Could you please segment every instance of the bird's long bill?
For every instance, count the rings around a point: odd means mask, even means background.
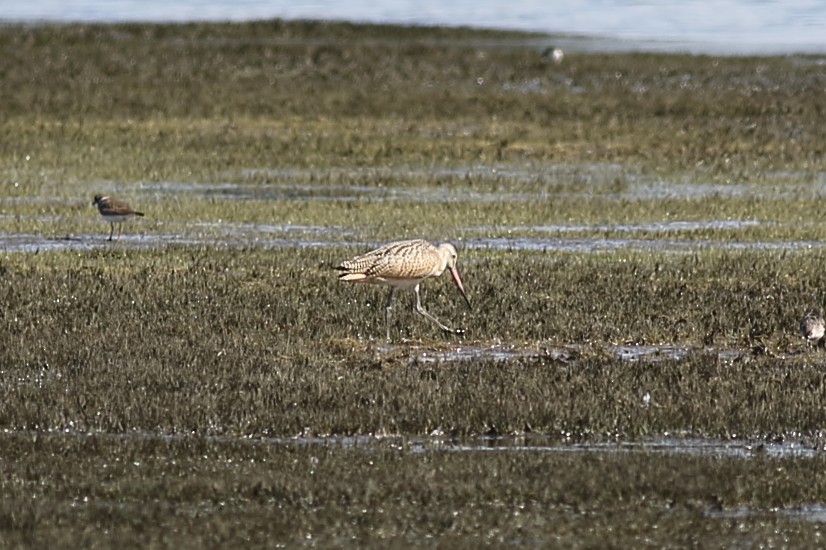
[[[450,271],[453,280],[466,302],[469,308],[472,309],[472,307],[468,297],[463,287],[463,285],[456,268],[451,268]]]

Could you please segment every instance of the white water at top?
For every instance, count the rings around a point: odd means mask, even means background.
[[[564,2],[549,0],[521,0],[509,2],[498,0],[416,0],[351,0],[344,2],[325,0],[172,0],[34,0],[23,2],[16,0],[0,0],[0,20],[20,22],[111,22],[134,21],[170,22],[195,21],[239,21],[259,19],[323,19],[365,22],[500,28],[583,35],[596,40],[591,49],[651,50],[735,54],[826,53],[826,2],[810,0],[579,0]]]

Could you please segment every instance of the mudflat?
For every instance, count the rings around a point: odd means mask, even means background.
[[[6,26],[0,34],[0,449],[6,475],[1,479],[0,534],[11,546],[430,546],[529,544],[540,546],[818,546],[824,517],[824,351],[800,338],[797,325],[808,310],[823,308],[824,271],[824,59],[812,55],[760,58],[568,52],[560,65],[542,57],[553,37],[494,31],[268,21],[242,24]],[[425,308],[466,328],[465,336],[445,335],[413,312],[412,293],[398,293],[389,343],[384,336],[384,288],[340,284],[333,269],[343,260],[392,240],[411,238],[454,243],[471,311],[446,276],[422,283]],[[91,202],[97,193],[116,195],[147,216],[126,223],[114,243]]]

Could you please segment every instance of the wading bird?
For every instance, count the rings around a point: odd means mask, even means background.
[[[818,345],[826,333],[826,325],[822,316],[815,311],[810,311],[802,318],[800,325],[800,330],[801,334],[806,340],[808,345]]]
[[[110,233],[108,240],[112,242],[115,223],[119,224],[118,229],[118,238],[120,237],[121,231],[121,223],[136,216],[144,217],[144,213],[133,210],[126,202],[117,199],[109,196],[99,194],[94,197],[92,205],[97,206],[99,212],[105,221],[111,224]]]
[[[419,291],[419,284],[426,278],[439,276],[448,268],[453,280],[469,307],[471,306],[456,268],[457,252],[453,244],[445,243],[436,246],[424,240],[408,240],[390,243],[340,264],[336,269],[342,272],[339,276],[339,280],[364,283],[383,284],[390,286],[385,308],[386,336],[390,340],[390,323],[393,294],[398,289],[412,289],[415,295],[415,311],[436,324],[444,331],[455,334],[462,334],[465,329],[451,329],[422,308]]]

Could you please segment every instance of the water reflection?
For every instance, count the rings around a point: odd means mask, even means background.
[[[592,345],[574,344],[550,344],[539,347],[522,347],[510,344],[468,344],[445,348],[403,343],[405,344],[379,344],[376,348],[376,353],[380,356],[407,356],[410,364],[422,365],[479,360],[512,361],[523,359],[543,359],[560,362],[574,361],[586,354],[606,354],[622,361],[638,361],[655,362],[667,360],[683,360],[694,354],[713,355],[719,360],[728,362],[738,360],[747,354],[743,350],[732,348],[695,347],[690,345],[656,344],[643,345],[621,344]],[[783,356],[778,356],[777,360],[782,360]]]
[[[749,458],[759,455],[779,458],[783,457],[812,458],[819,455],[821,451],[796,441],[787,441],[768,443],[763,441],[747,440],[729,440],[709,438],[683,438],[659,437],[635,441],[562,443],[541,437],[531,436],[527,437],[501,437],[479,438],[475,440],[452,441],[448,440],[435,443],[429,440],[423,440],[419,443],[420,451],[437,450],[456,452],[539,452],[562,453],[637,453],[742,458]]]
[[[504,227],[497,229],[484,226],[463,228],[466,234],[483,233],[490,236],[466,237],[460,245],[464,248],[573,252],[578,253],[600,253],[626,250],[665,253],[690,253],[709,248],[733,250],[801,250],[823,248],[826,242],[811,240],[777,241],[759,241],[737,240],[729,235],[718,240],[677,237],[678,233],[706,229],[725,229],[733,231],[759,225],[756,221],[707,220],[703,221],[675,221],[658,223],[587,226],[576,225],[566,226]],[[319,226],[295,224],[225,222],[156,222],[153,228],[163,231],[145,230],[141,233],[125,233],[119,241],[120,246],[143,248],[161,247],[169,245],[243,246],[258,246],[266,248],[303,247],[363,246],[376,244],[358,236],[355,231],[338,226]],[[0,250],[8,252],[29,252],[55,250],[81,250],[111,245],[96,232],[53,236],[30,233],[0,232]],[[672,236],[629,237],[622,234],[634,232],[651,234],[661,232]],[[519,235],[522,231],[560,233],[563,235]],[[572,232],[594,232],[600,236],[563,236]],[[51,219],[51,224],[59,228],[60,219]],[[615,231],[619,236],[603,236],[608,231]]]
[[[546,453],[678,455],[720,458],[751,459],[757,457],[811,459],[822,456],[822,447],[790,439],[768,441],[755,439],[742,440],[710,438],[661,436],[629,441],[613,441],[573,442],[562,436],[528,434],[500,436],[451,436],[438,430],[428,436],[406,436],[391,434],[324,435],[300,434],[293,437],[258,436],[204,435],[192,433],[161,433],[141,431],[131,431],[124,433],[84,432],[67,428],[53,431],[37,431],[4,429],[0,431],[0,439],[33,436],[55,437],[174,441],[205,441],[218,444],[232,444],[267,445],[283,447],[319,447],[370,451],[389,448],[414,454],[440,452],[463,453]]]
[[[690,174],[671,182],[643,175],[628,167],[607,163],[560,164],[548,163],[474,164],[455,166],[408,166],[353,168],[314,168],[248,169],[226,175],[227,181],[213,182],[158,181],[129,184],[136,194],[145,194],[142,203],[186,194],[186,200],[227,201],[249,201],[392,202],[405,209],[408,204],[457,203],[458,208],[470,208],[479,203],[536,203],[562,197],[587,200],[647,201],[720,197],[776,198],[784,196],[826,198],[826,176],[820,174],[779,173],[767,175],[772,183],[713,183],[690,181]],[[825,242],[817,240],[753,241],[770,222],[757,219],[708,218],[651,220],[632,223],[505,225],[477,225],[458,228],[455,237],[466,248],[594,253],[621,251],[665,252],[683,254],[709,248],[736,250],[793,250],[822,248]],[[154,225],[141,224],[142,233],[125,237],[119,246],[160,247],[168,245],[293,247],[361,245],[375,236],[348,227],[208,221],[187,223],[154,219]],[[103,245],[94,234],[65,235],[0,232],[0,251],[23,252],[69,249],[88,249]],[[71,222],[75,226],[92,215],[14,214],[27,197],[0,198],[0,220],[8,227],[20,222],[44,224],[54,231]],[[124,182],[98,181],[89,183],[88,194],[101,189],[123,187]]]
[[[804,240],[786,241],[759,241],[715,240],[703,239],[631,238],[581,237],[574,238],[519,236],[493,236],[467,238],[462,246],[473,248],[509,250],[558,251],[584,253],[610,252],[623,250],[648,252],[689,253],[708,248],[732,250],[805,250],[826,247],[823,241]]]
[[[802,504],[798,506],[764,509],[759,509],[742,506],[732,508],[710,507],[706,508],[704,512],[705,516],[710,518],[725,519],[762,519],[769,520],[780,517],[791,519],[798,519],[821,523],[826,522],[826,503],[814,503]]]
[[[309,248],[342,246],[341,238],[351,234],[341,228],[297,225],[237,223],[208,223],[178,224],[157,224],[179,226],[181,230],[170,232],[149,232],[125,234],[115,241],[108,242],[104,233],[83,233],[60,236],[49,236],[30,233],[12,233],[0,232],[0,252],[24,252],[35,253],[43,251],[78,250],[117,247],[135,249],[150,249],[171,246],[207,246],[217,248],[254,246],[264,248]]]

